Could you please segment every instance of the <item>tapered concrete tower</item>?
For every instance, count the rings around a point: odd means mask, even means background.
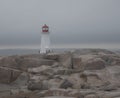
[[[49,28],[46,24],[42,27],[41,38],[41,46],[40,53],[46,53],[50,51],[50,35]]]

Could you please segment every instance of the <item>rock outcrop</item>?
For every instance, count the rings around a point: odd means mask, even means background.
[[[120,96],[120,56],[117,54],[113,52],[107,50],[101,49],[83,49],[81,50],[76,50],[71,52],[57,53],[51,53],[39,55],[38,54],[30,55],[12,56],[4,57],[0,57],[0,98],[119,98]]]

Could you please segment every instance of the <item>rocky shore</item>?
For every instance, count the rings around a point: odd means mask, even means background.
[[[0,98],[120,98],[120,55],[116,53],[103,49],[82,49],[80,50],[76,50],[67,52],[59,53],[37,54],[24,55],[18,56],[19,55],[10,56],[0,57]]]

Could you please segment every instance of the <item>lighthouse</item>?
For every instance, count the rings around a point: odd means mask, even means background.
[[[50,35],[49,28],[46,24],[42,27],[41,38],[41,42],[40,53],[46,53],[50,51]]]

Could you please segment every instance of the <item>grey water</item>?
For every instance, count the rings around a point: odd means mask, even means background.
[[[0,56],[5,56],[18,55],[32,54],[39,54],[40,50],[41,49],[0,49]],[[53,48],[52,51],[61,53],[62,52],[67,51],[71,51],[79,48]],[[116,52],[120,54],[120,49],[107,49],[113,52]]]
[[[32,54],[39,54],[40,50],[38,49],[0,49],[0,56],[5,56],[18,55]],[[68,49],[64,48],[66,49],[62,48],[60,49],[52,49],[52,51],[59,52],[68,51],[66,50],[70,50],[72,49]]]

